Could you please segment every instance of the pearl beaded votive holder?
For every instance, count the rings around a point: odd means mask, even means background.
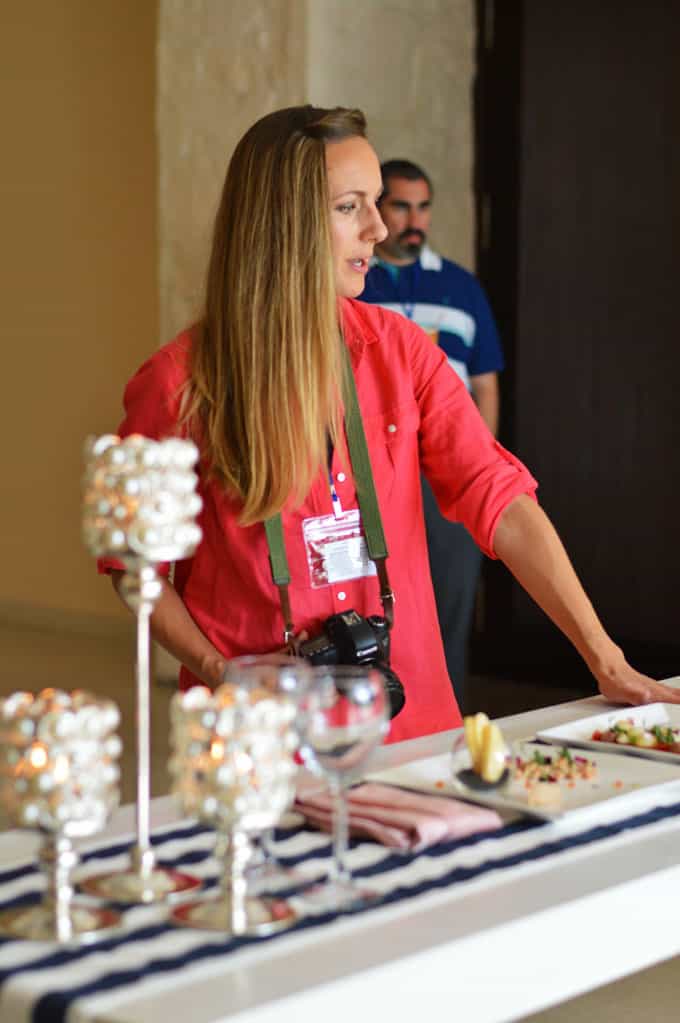
[[[202,499],[196,492],[197,478],[194,468],[198,458],[198,450],[192,441],[176,438],[157,441],[134,433],[123,439],[111,434],[86,440],[83,509],[83,537],[86,546],[95,557],[113,556],[135,567],[137,558],[149,563],[173,561],[190,556],[202,538],[202,531],[194,520],[202,508]]]
[[[0,911],[0,932],[14,937],[65,942],[94,940],[101,931],[117,926],[121,918],[114,911],[72,901],[71,873],[79,860],[71,839],[88,837],[102,830],[119,799],[119,758],[122,747],[117,731],[121,715],[113,701],[100,699],[83,691],[66,692],[47,688],[36,695],[20,691],[0,700],[0,802],[10,822],[17,827],[37,830],[44,836],[38,859],[47,875],[47,889],[41,904]]]
[[[216,853],[223,860],[220,896],[187,904],[174,910],[171,917],[179,924],[236,934],[269,934],[291,925],[297,917],[291,907],[279,897],[248,896],[246,871],[252,852],[252,836],[274,826],[292,801],[297,768],[293,757],[298,743],[295,727],[296,702],[275,688],[271,668],[262,673],[251,673],[236,684],[223,684],[214,693],[202,686],[174,695],[171,706],[171,735],[173,750],[169,764],[173,790],[186,812],[212,825],[217,830]]]
[[[150,617],[164,587],[156,569],[159,563],[191,557],[203,534],[195,520],[202,507],[202,499],[196,492],[198,479],[194,469],[199,451],[192,442],[177,438],[155,441],[135,433],[123,439],[111,434],[86,441],[83,507],[83,540],[93,556],[117,558],[125,568],[118,591],[137,618],[137,650],[136,663],[137,777],[136,840],[131,851],[131,866],[127,870],[88,879],[82,886],[86,892],[121,902],[138,903],[157,902],[200,887],[200,880],[184,873],[158,866],[150,838]]]

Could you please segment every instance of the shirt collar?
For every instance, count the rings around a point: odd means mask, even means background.
[[[378,338],[369,322],[367,316],[362,315],[363,310],[371,308],[358,301],[342,298],[340,304],[343,334],[346,343],[350,351],[353,365],[359,364],[365,345],[377,342]]]
[[[423,247],[420,254],[420,264],[424,270],[428,270],[441,271],[442,267],[442,257],[426,244]]]

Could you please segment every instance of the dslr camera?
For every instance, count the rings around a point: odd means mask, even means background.
[[[313,665],[371,665],[382,673],[389,704],[391,718],[395,717],[405,705],[405,695],[402,683],[389,665],[390,647],[389,626],[383,617],[375,615],[364,617],[352,609],[331,616],[324,622],[324,630],[320,635],[301,644],[298,652]]]

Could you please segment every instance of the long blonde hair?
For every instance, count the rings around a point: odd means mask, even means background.
[[[326,457],[328,437],[335,443],[341,426],[341,352],[339,340],[338,303],[334,281],[324,143],[365,135],[365,120],[361,111],[303,106],[276,111],[255,123],[239,142],[229,165],[216,221],[207,279],[205,317],[193,344],[186,419],[195,426],[211,471],[243,504],[240,522],[246,526],[279,512],[290,498],[302,502]]]

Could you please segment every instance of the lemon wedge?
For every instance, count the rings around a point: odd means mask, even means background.
[[[500,779],[506,768],[506,745],[499,727],[490,721],[485,713],[479,713],[463,718],[465,741],[469,752],[472,769],[486,782],[494,783]]]
[[[498,781],[506,768],[506,747],[500,730],[496,724],[490,723],[485,727],[482,740],[479,771],[484,780],[492,783]]]
[[[489,720],[486,714],[480,712],[474,715],[468,716],[464,718],[464,730],[466,743],[470,754],[471,763],[474,770],[479,774],[481,770],[481,757],[484,732],[489,724]]]

